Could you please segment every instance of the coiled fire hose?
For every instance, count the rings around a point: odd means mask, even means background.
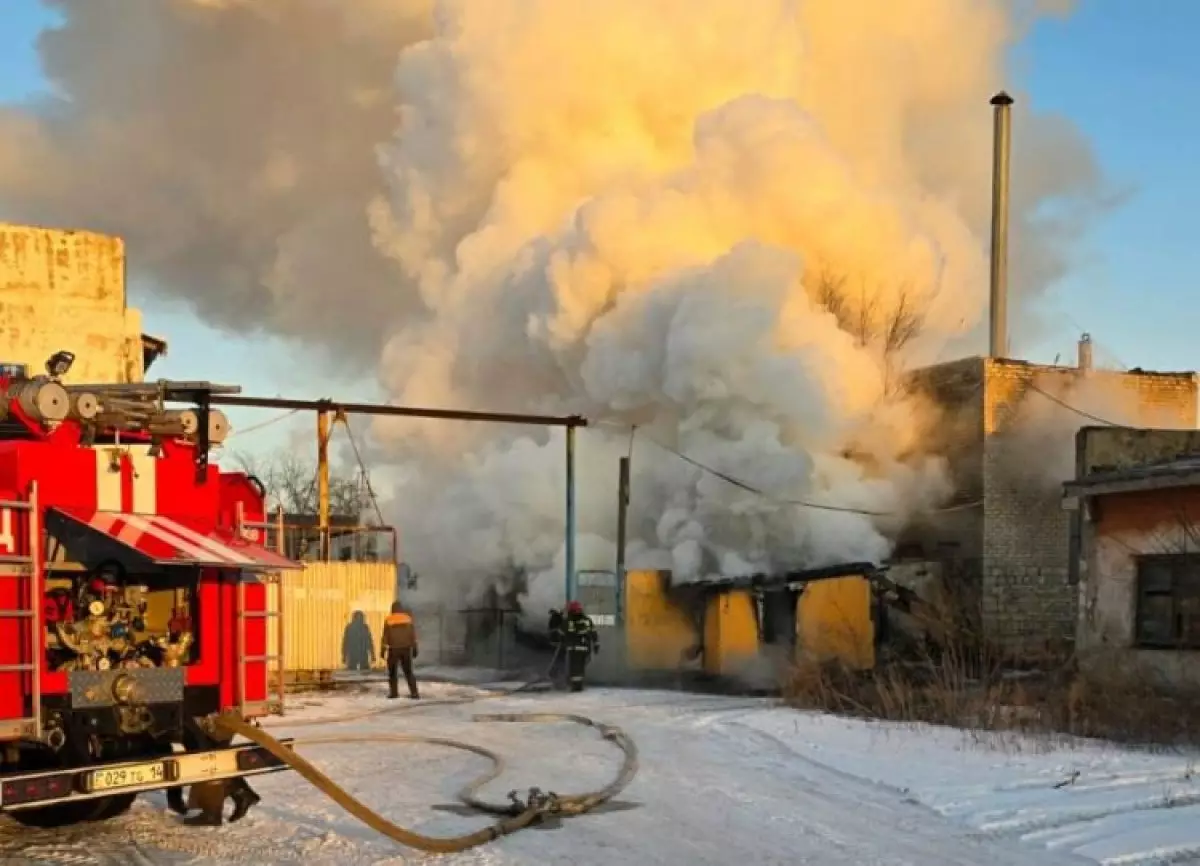
[[[524,801],[513,791],[508,804],[495,804],[479,799],[475,793],[505,770],[502,758],[488,749],[452,739],[400,734],[384,734],[318,737],[304,740],[302,744],[318,744],[384,742],[425,743],[472,752],[492,761],[493,767],[458,792],[459,799],[476,810],[506,816],[493,825],[455,837],[431,837],[399,826],[383,817],[352,796],[300,755],[259,728],[230,713],[213,719],[214,725],[232,735],[240,735],[262,747],[289,766],[348,812],[368,826],[402,845],[429,853],[457,853],[477,847],[530,826],[547,815],[572,816],[585,813],[615,796],[631,782],[638,769],[637,749],[631,739],[617,727],[602,724],[581,715],[549,713],[473,715],[473,721],[540,723],[568,721],[594,728],[624,753],[623,763],[612,783],[594,792],[562,796],[532,788]]]

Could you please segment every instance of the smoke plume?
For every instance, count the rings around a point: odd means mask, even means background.
[[[59,0],[67,25],[43,38],[44,64],[64,98],[0,116],[0,202],[13,218],[76,224],[127,236],[135,269],[215,323],[305,337],[356,364],[377,357],[380,381],[396,399],[416,404],[584,414],[598,423],[579,438],[579,568],[612,568],[618,457],[633,447],[630,565],[671,566],[681,578],[882,557],[910,515],[936,506],[950,493],[941,460],[923,452],[917,408],[896,385],[904,369],[974,349],[985,295],[991,121],[987,98],[1004,84],[1005,52],[1040,12],[1064,13],[1068,4],[982,0],[759,0],[751,5],[720,0],[372,0]],[[510,565],[529,569],[539,601],[553,601],[562,578],[563,435],[534,430],[392,421],[375,425],[374,442],[403,476],[393,506],[409,559],[426,580],[448,588],[482,584]],[[1018,310],[1068,267],[1064,249],[1092,200],[1098,177],[1087,148],[1065,120],[1034,115],[1019,94],[1015,122],[1012,289]],[[755,495],[671,454],[672,449],[763,492]],[[796,499],[852,510],[805,509]]]
[[[234,332],[265,330],[331,348],[328,355],[364,372],[377,360],[386,324],[416,313],[413,294],[404,290],[371,243],[367,204],[382,188],[375,147],[393,131],[396,109],[391,78],[400,49],[432,33],[431,0],[49,0],[65,23],[42,34],[39,45],[43,68],[56,96],[29,106],[0,107],[0,212],[12,221],[92,229],[126,238],[132,279],[147,282],[152,290],[188,303],[203,319]]]

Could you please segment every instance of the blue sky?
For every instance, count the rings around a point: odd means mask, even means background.
[[[1017,51],[1014,86],[1029,92],[1037,108],[1066,114],[1084,131],[1112,185],[1134,191],[1118,209],[1099,220],[1077,255],[1078,267],[1055,288],[1046,310],[1056,330],[1052,338],[1022,349],[1033,360],[1071,359],[1080,330],[1094,334],[1099,362],[1166,370],[1200,368],[1200,349],[1194,336],[1200,316],[1192,299],[1200,262],[1195,206],[1200,200],[1200,164],[1195,157],[1195,142],[1200,139],[1200,113],[1193,109],[1200,86],[1200,53],[1194,49],[1194,34],[1200,31],[1200,1],[1180,0],[1083,0],[1070,20],[1044,22]],[[153,373],[174,378],[199,378],[241,384],[247,393],[322,396],[315,388],[288,375],[283,348],[268,341],[236,340],[202,326],[185,313],[136,294],[130,301],[143,309],[147,331],[169,339],[170,355]],[[0,21],[0,100],[18,99],[38,90],[42,84],[33,40],[53,19],[36,0],[3,0],[4,14]],[[282,442],[289,429],[304,429],[311,421],[275,424],[236,443],[243,447],[266,448]],[[344,384],[332,396],[355,398],[371,396],[369,387]],[[239,428],[268,419],[270,415],[238,413],[232,419]]]

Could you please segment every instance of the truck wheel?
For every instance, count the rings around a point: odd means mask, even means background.
[[[24,826],[41,829],[53,829],[80,823],[106,821],[128,812],[136,801],[137,793],[114,794],[87,800],[10,812],[13,819]],[[30,751],[22,756],[21,769],[32,771],[55,769],[60,764],[51,756]]]
[[[27,827],[41,829],[55,829],[92,820],[92,815],[99,811],[101,804],[94,800],[90,800],[15,811],[8,813],[17,823]]]
[[[124,814],[130,810],[137,798],[137,793],[129,793],[100,798],[95,812],[89,815],[85,820],[92,822],[97,822],[109,820]]]

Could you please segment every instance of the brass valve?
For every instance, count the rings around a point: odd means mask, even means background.
[[[137,683],[135,679],[127,674],[122,674],[115,679],[112,685],[112,693],[115,701],[120,704],[127,704],[131,703],[135,700],[137,691]]]

